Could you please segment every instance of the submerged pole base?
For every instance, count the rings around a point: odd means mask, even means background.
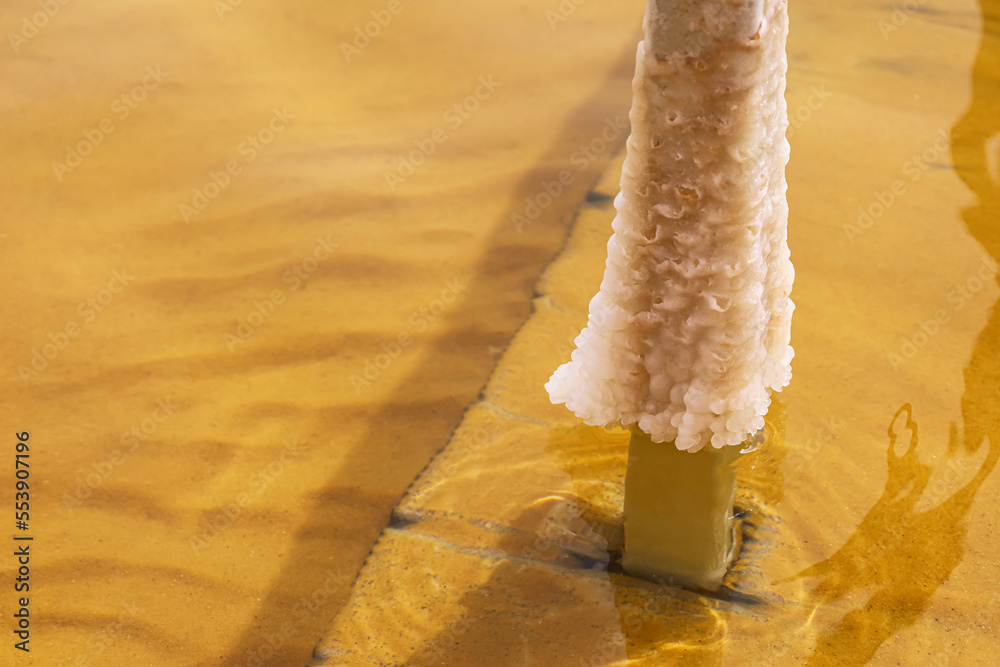
[[[678,450],[673,443],[653,443],[649,436],[633,425],[629,450],[624,502],[624,551],[622,567],[626,574],[667,584],[716,591],[720,586],[727,569],[735,558],[733,510],[736,491],[736,461],[740,454],[740,447],[729,446],[718,449],[708,446],[694,453]]]

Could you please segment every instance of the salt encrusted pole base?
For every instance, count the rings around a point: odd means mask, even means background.
[[[558,368],[546,386],[552,402],[563,403],[589,425],[636,424],[655,441],[694,451],[709,446],[736,446],[762,427],[772,391],[780,391],[791,379],[792,267],[788,251],[784,168],[788,158],[786,105],[783,97],[786,66],[787,5],[785,0],[648,0],[645,40],[639,44],[630,118],[632,123],[603,283],[590,305],[588,325],[578,337],[571,361]]]
[[[735,557],[733,509],[736,492],[736,461],[741,453],[739,447],[706,448],[694,453],[685,452],[668,443],[655,443],[637,427],[633,427],[629,451],[624,504],[624,527],[625,541],[622,568],[631,575],[667,584],[714,591],[718,589],[729,566]]]

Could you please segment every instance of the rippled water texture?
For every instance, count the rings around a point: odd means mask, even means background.
[[[16,558],[0,555],[0,602],[8,632],[0,663],[55,665],[568,665],[641,664],[994,665],[1000,617],[998,502],[1000,347],[1000,3],[792,2],[788,56],[790,244],[795,265],[794,379],[772,407],[762,445],[741,459],[742,552],[722,594],[711,598],[607,573],[607,561],[620,546],[620,493],[626,458],[625,433],[589,428],[547,400],[540,384],[567,357],[600,280],[618,179],[643,2],[545,2],[161,2],[7,3],[0,10],[4,44],[0,264],[7,290],[0,342],[8,371],[0,386],[8,455],[0,503],[14,503],[14,432],[31,435],[31,537],[31,655],[13,648]]]

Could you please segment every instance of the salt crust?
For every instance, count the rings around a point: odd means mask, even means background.
[[[639,44],[630,118],[632,123],[603,282],[590,304],[588,325],[575,340],[577,348],[545,385],[553,403],[563,403],[589,425],[636,424],[656,442],[674,441],[679,449],[695,451],[710,443],[715,447],[739,444],[763,426],[771,391],[779,391],[790,382],[793,351],[790,344],[792,269],[788,248],[785,167],[789,155],[785,99],[787,2],[765,0],[756,35],[746,28],[746,16],[727,15],[723,3],[677,1],[684,11],[674,11],[672,50],[657,54],[664,42],[650,39]]]

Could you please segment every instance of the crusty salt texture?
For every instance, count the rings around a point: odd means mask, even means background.
[[[558,368],[546,385],[552,402],[564,404],[589,425],[636,424],[656,442],[674,441],[679,449],[695,451],[710,443],[715,447],[739,444],[763,426],[771,391],[779,391],[790,382],[793,351],[790,345],[793,270],[788,249],[785,167],[787,160],[785,85],[787,18],[787,0],[648,0],[645,40],[638,47],[629,138],[603,283],[590,304],[588,324],[577,338],[571,361]]]

